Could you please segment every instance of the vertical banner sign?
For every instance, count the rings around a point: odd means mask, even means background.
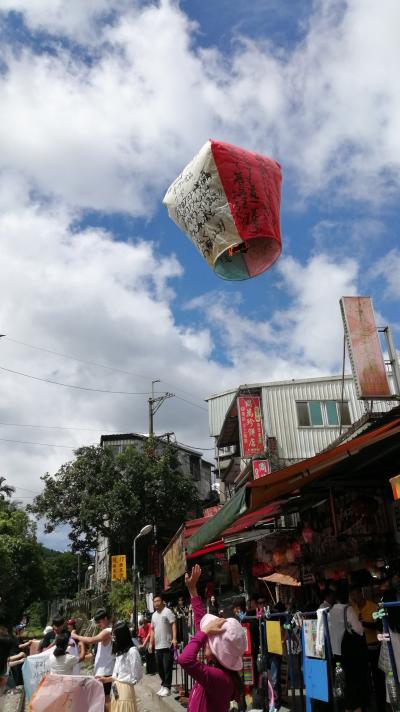
[[[386,399],[391,397],[391,392],[388,380],[376,325],[371,297],[342,297],[340,303],[348,351],[358,399]]]
[[[127,576],[126,565],[126,556],[124,555],[111,556],[111,577],[112,581],[122,580],[126,580]]]
[[[186,560],[183,533],[183,528],[181,528],[168,547],[163,553],[164,565],[164,575],[169,585],[170,584],[184,574],[186,570]]]
[[[260,478],[268,474],[270,474],[271,470],[270,464],[269,460],[255,460],[252,462],[253,472],[253,479],[255,480]]]
[[[237,404],[241,442],[241,454],[243,458],[247,458],[264,453],[265,449],[261,411],[260,396],[241,396],[237,398]]]

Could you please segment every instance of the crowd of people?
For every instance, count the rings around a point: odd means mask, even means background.
[[[44,630],[42,640],[21,642],[21,630],[17,630],[17,637],[12,638],[6,628],[0,626],[0,696],[9,685],[21,685],[21,664],[29,654],[42,653],[48,654],[47,671],[53,675],[80,675],[82,661],[93,656],[93,676],[103,687],[105,712],[137,712],[135,686],[143,677],[144,672],[149,675],[160,674],[159,697],[168,697],[171,693],[174,658],[194,682],[189,699],[189,712],[227,712],[232,701],[239,701],[243,690],[241,674],[244,653],[248,646],[248,637],[241,623],[252,620],[251,649],[256,670],[260,651],[259,620],[267,614],[266,600],[262,597],[236,598],[220,607],[214,592],[209,597],[205,606],[196,588],[202,571],[196,564],[185,580],[190,600],[180,596],[175,606],[167,605],[160,594],[153,597],[154,613],[142,616],[137,630],[122,620],[112,624],[105,609],[98,609],[93,617],[99,631],[93,635],[81,635],[76,620],[65,620],[63,616],[56,616]],[[365,597],[359,585],[330,588],[328,584],[324,590],[318,612],[326,612],[333,661],[342,667],[345,677],[345,709],[354,712],[366,710],[374,690],[377,711],[385,710],[387,696],[386,675],[391,669],[386,636],[382,634],[382,622],[377,614],[378,604]],[[291,653],[301,658],[301,636],[295,633],[303,625],[294,605],[291,617],[282,613],[288,608],[278,602],[268,613],[282,614],[281,623],[282,651],[287,650],[291,639]],[[281,678],[282,655],[266,651],[265,669],[273,689],[275,709],[279,710],[282,701]],[[388,621],[393,652],[400,671],[400,608],[391,607],[388,612]],[[396,601],[396,591],[388,589],[382,592],[383,600]],[[320,635],[322,616],[317,615],[317,642]],[[288,640],[288,620],[292,623],[291,636]]]
[[[131,630],[126,622],[120,621],[112,626],[105,609],[99,609],[93,617],[100,630],[99,634],[92,636],[82,636],[77,633],[75,620],[65,620],[63,616],[54,617],[51,625],[45,627],[41,641],[31,640],[21,644],[11,637],[7,628],[0,626],[0,695],[11,685],[20,684],[21,680],[15,678],[15,665],[20,665],[29,654],[48,653],[47,671],[54,675],[81,675],[80,664],[89,656],[94,656],[94,676],[104,687],[104,708],[106,712],[137,712],[134,687],[143,677],[143,670],[140,653],[134,643]],[[111,701],[111,688],[113,688],[113,697]]]

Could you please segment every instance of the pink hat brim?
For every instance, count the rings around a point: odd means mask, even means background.
[[[247,636],[237,619],[226,619],[226,623],[222,627],[222,634],[218,635],[212,635],[208,636],[208,642],[212,653],[221,665],[226,668],[233,671],[241,671],[243,668],[243,655],[247,647]],[[233,623],[236,627],[240,626],[243,635],[242,636],[241,646],[243,649],[241,653],[232,654],[229,650],[224,639],[224,633]],[[201,619],[200,628],[204,633],[204,628],[211,622],[219,618],[211,614],[207,614]]]

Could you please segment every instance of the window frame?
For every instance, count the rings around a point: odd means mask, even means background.
[[[352,425],[350,409],[348,400],[322,399],[319,400],[311,398],[309,399],[296,399],[296,405],[297,427],[302,429],[305,428],[315,428],[319,429],[324,428],[332,428],[349,427]],[[313,424],[311,415],[310,403],[319,403],[322,420],[322,424]],[[329,411],[327,405],[333,402],[336,406],[337,424],[329,423],[328,416]],[[300,423],[299,410],[299,405],[304,407],[305,404],[307,407],[309,424],[304,424]],[[345,412],[347,422],[340,422],[343,417],[342,407]],[[304,409],[303,411],[301,420],[304,420]]]

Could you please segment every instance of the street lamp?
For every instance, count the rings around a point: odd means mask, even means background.
[[[89,582],[90,580],[90,575],[93,570],[94,570],[94,566],[93,565],[89,565],[86,571],[85,576],[85,590],[87,591],[90,587],[88,584],[88,575],[89,577]]]
[[[133,606],[132,610],[133,618],[134,633],[136,632],[137,620],[137,578],[136,555],[136,543],[138,539],[151,533],[153,529],[153,525],[148,524],[143,527],[133,541],[133,560],[132,573],[133,595]]]

